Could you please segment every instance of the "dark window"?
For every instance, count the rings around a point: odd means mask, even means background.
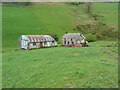
[[[74,44],[74,42],[71,43]]]
[[[69,45],[69,42],[68,43]]]
[[[34,42],[33,45],[34,46],[37,44]]]
[[[47,44],[46,40],[44,43],[45,44]]]
[[[64,38],[64,44],[66,44],[66,38]]]
[[[66,41],[64,41],[64,44],[66,44]]]
[[[56,42],[52,41],[53,44]]]
[[[72,38],[71,41],[73,40]]]

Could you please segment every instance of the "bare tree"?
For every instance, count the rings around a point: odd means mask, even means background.
[[[86,2],[85,4],[87,12],[90,13],[92,13],[92,3],[90,2]]]

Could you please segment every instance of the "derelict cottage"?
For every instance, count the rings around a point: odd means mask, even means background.
[[[87,42],[85,37],[80,33],[66,33],[62,38],[62,45],[65,46],[78,47],[88,46],[87,43],[89,42]]]

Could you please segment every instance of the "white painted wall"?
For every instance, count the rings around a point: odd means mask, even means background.
[[[36,47],[39,48],[40,48],[40,43],[36,43]]]
[[[34,47],[32,42],[31,44],[30,42],[29,47],[29,49],[36,48],[37,48],[36,44]]]

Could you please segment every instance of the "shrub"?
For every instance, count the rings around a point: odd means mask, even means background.
[[[89,33],[90,34],[86,34],[85,36],[88,42],[92,42],[96,41],[96,35]]]
[[[104,23],[100,22],[96,22],[95,24],[93,23],[94,24],[90,23],[78,24],[75,29],[76,30],[86,35],[89,33],[93,35],[90,36],[95,35],[93,36],[97,39],[95,40],[114,40],[118,39],[118,36],[120,38],[119,34],[117,33],[119,33],[118,30],[115,29],[110,27],[110,26]],[[90,38],[94,38],[92,37],[90,37]],[[89,34],[88,36],[89,38]]]
[[[77,5],[84,4],[84,2],[70,2],[71,5]]]
[[[55,34],[50,34],[52,33],[48,34],[46,34],[52,36],[57,42],[59,39],[57,35]]]
[[[25,2],[26,6],[31,6],[33,4],[30,2],[26,2],[26,4]]]

